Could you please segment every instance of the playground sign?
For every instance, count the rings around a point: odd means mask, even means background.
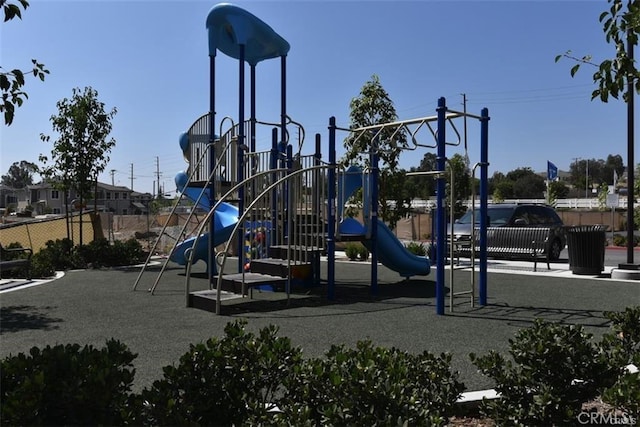
[[[607,194],[606,203],[606,207],[613,208],[617,208],[619,205],[619,194],[615,193],[613,194]]]

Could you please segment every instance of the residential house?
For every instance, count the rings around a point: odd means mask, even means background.
[[[0,183],[0,209],[1,207],[5,213],[11,210],[20,212],[26,209],[30,205],[29,190],[26,188],[21,188],[19,189],[10,187]]]
[[[143,213],[141,207],[145,209],[148,201],[152,199],[152,195],[148,193],[141,193],[135,192],[124,186],[116,186],[104,183],[98,182],[95,202],[93,197],[89,197],[84,203],[87,209],[92,209],[97,205],[97,210],[103,212],[112,212],[119,215],[126,215],[139,213]],[[56,214],[63,214],[67,211],[63,192],[54,188],[50,183],[43,182],[29,186],[31,203],[34,207],[37,214],[51,213]],[[73,191],[68,196],[69,208],[73,211],[77,210],[79,199],[78,195]]]

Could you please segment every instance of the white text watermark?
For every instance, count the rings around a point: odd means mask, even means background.
[[[593,412],[581,412],[577,417],[579,424],[584,425],[625,425],[634,426],[638,424],[638,420],[634,417],[625,413],[615,413]]]

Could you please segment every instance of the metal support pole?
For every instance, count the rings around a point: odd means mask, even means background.
[[[378,278],[378,271],[377,267],[378,261],[377,240],[378,228],[378,165],[379,161],[378,148],[378,138],[376,137],[372,148],[371,159],[371,170],[369,176],[371,197],[369,201],[371,205],[371,217],[370,221],[371,235],[371,294],[377,297],[379,293]]]
[[[328,300],[335,300],[335,240],[336,218],[335,206],[336,204],[336,172],[335,168],[336,164],[336,121],[335,117],[331,117],[329,121],[329,150],[328,157],[329,163],[328,178],[327,201],[328,204],[327,209],[328,218],[327,223],[327,262]]]
[[[241,147],[245,147],[246,142],[245,127],[244,121],[245,105],[244,101],[245,97],[245,45],[239,44],[239,85],[238,89],[239,95],[238,123],[239,127],[237,146],[237,183],[244,181],[244,156],[245,150]],[[241,226],[236,237],[238,250],[238,260],[237,273],[242,272],[245,261],[244,240],[244,227]],[[244,213],[244,200],[245,192],[243,187],[238,188],[238,212],[241,217]]]
[[[214,132],[215,126],[215,56],[210,54],[210,100],[209,123],[209,173],[210,181],[208,182],[209,194],[209,206],[213,206],[215,202],[215,179],[211,178],[215,169],[216,156],[215,149],[215,136]],[[215,259],[215,249],[213,237],[215,233],[215,220],[213,214],[210,221],[209,232],[208,257],[207,267],[209,288],[212,290],[214,278],[217,273],[217,269]],[[186,306],[189,307],[189,292],[187,292],[187,297]]]
[[[444,315],[445,273],[444,271],[445,267],[446,235],[446,219],[444,202],[444,198],[446,186],[446,178],[442,177],[438,177],[437,182],[437,197],[436,201],[437,213],[436,223],[437,233],[436,246],[437,260],[436,283],[436,310],[438,315]],[[446,137],[445,133],[446,127],[446,101],[444,97],[438,99],[437,116],[437,162],[438,170],[445,171],[446,145]]]
[[[627,166],[627,213],[626,217],[627,225],[627,264],[634,264],[634,234],[633,230],[634,218],[634,202],[635,182],[634,137],[634,84],[633,77],[629,75],[627,78],[627,97],[627,123],[628,155]],[[631,33],[632,29],[628,29],[627,38],[627,52],[630,62],[633,63],[634,59],[634,45],[632,41]]]
[[[250,138],[249,151],[253,153],[256,151],[256,85],[256,66],[251,64],[250,69]],[[241,126],[244,125],[240,122]]]
[[[489,113],[487,108],[481,109],[481,142],[481,152],[480,161],[481,165],[480,184],[480,228],[479,283],[479,304],[483,306],[487,305],[487,283],[488,279],[487,272],[487,228],[488,206],[488,131]]]
[[[280,231],[278,213],[278,190],[273,188],[271,198],[271,204],[270,208],[271,212],[271,227],[269,247],[274,246],[278,241],[277,235]],[[278,166],[278,161],[280,154],[278,148],[278,128],[274,127],[272,130],[272,146],[270,154],[270,170],[275,170]],[[271,176],[271,182],[276,182],[277,178],[277,174],[274,172]]]
[[[282,146],[281,151],[285,152],[284,146],[288,143],[286,140],[287,136],[286,125],[287,116],[286,95],[286,57],[284,54],[281,58],[281,127],[280,132],[282,140]]]

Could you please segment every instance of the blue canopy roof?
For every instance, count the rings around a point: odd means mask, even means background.
[[[206,27],[208,31],[209,47],[209,56],[216,56],[216,49],[235,59],[240,59],[240,45],[245,45],[245,60],[251,65],[255,65],[262,60],[274,58],[286,55],[290,48],[289,43],[275,32],[270,26],[252,14],[241,8],[227,3],[222,3],[213,7],[207,16]]]

